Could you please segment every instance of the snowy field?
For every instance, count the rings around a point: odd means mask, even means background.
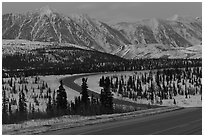
[[[6,91],[6,93],[10,100],[11,102],[11,99],[15,99],[18,104],[18,91],[22,90],[22,87],[25,91],[25,86],[27,86],[28,91],[26,95],[27,103],[27,107],[31,107],[33,104],[36,110],[45,111],[46,107],[47,99],[43,97],[39,97],[41,92],[42,92],[42,96],[45,96],[48,89],[49,88],[51,89],[51,96],[53,96],[53,92],[55,89],[55,93],[58,89],[60,84],[59,80],[65,77],[69,77],[74,75],[50,75],[48,76],[38,76],[39,80],[38,83],[35,83],[35,77],[27,77],[24,79],[28,82],[27,83],[19,84],[20,78],[17,78],[13,79],[13,87],[15,82],[15,89],[17,93],[10,93],[12,92],[14,87],[10,88],[9,83],[10,78],[5,78],[4,80],[5,84],[3,84],[4,87]],[[124,76],[124,80],[127,81],[128,77],[134,75],[136,71],[127,71],[125,72],[117,72],[100,74],[96,75],[88,76],[88,88],[91,90],[96,92],[100,94],[101,92],[102,87],[99,87],[99,79],[103,76],[116,76],[120,77],[122,75]],[[186,100],[185,95],[179,95],[175,97],[174,96],[176,103],[177,106],[186,107],[201,107],[202,105],[201,97],[200,93],[195,95],[190,95]],[[150,100],[142,99],[137,99],[137,101],[134,101],[126,97],[122,97],[121,95],[117,93],[113,93],[113,97],[119,99],[137,103],[142,104],[151,104]],[[80,93],[64,85],[64,87],[67,93],[67,96],[68,102],[74,101],[75,97],[80,96]],[[173,103],[173,99],[166,99],[165,101],[164,99],[162,104],[158,104],[153,103],[156,105],[169,106],[175,105]],[[74,82],[80,86],[82,82],[80,77],[80,79],[76,79]],[[43,84],[43,82],[47,84],[48,88],[42,89],[41,88]],[[137,75],[139,75],[145,72],[150,72],[148,71],[137,71]],[[15,105],[16,104],[12,105],[12,110],[18,109],[17,108],[17,104]],[[35,98],[35,96],[38,96],[37,99],[40,105],[36,105]],[[145,84],[142,88],[144,89],[147,88]],[[80,74],[78,75],[82,75],[84,74]],[[193,85],[192,88],[194,88]]]
[[[102,76],[106,77],[107,76],[121,76],[121,75],[125,76],[125,82],[128,78],[128,77],[133,75],[135,71],[128,71],[124,72],[120,72],[108,73],[101,75],[102,74],[98,75],[88,76],[88,88],[93,91],[94,91],[100,94],[101,92],[102,87],[99,87],[99,80]],[[200,93],[195,95],[189,95],[190,98],[185,98],[185,95],[178,95],[173,98],[176,100],[176,105],[180,107],[202,107],[202,102]],[[119,99],[124,100],[141,104],[151,104],[151,102],[150,100],[142,99],[137,99],[137,101],[134,101],[128,98],[126,98],[122,97],[116,93],[113,93],[113,97]],[[162,104],[156,103],[157,102],[153,103],[156,105],[167,106],[175,106],[174,104],[174,100],[172,99],[165,99],[167,100],[163,100]],[[79,85],[81,84],[81,80],[82,78],[78,79],[77,78],[74,82]],[[150,72],[148,71],[137,71],[138,76],[139,75],[145,72]],[[156,100],[158,100],[157,97]],[[143,88],[145,88],[144,86]],[[183,86],[182,88],[184,88]]]
[[[44,125],[56,125],[65,123],[69,122],[71,126],[73,124],[71,123],[76,123],[80,120],[83,124],[83,121],[89,121],[93,119],[97,119],[100,117],[100,119],[104,119],[104,117],[108,117],[110,115],[92,116],[88,117],[80,116],[74,115],[76,116],[64,116],[56,118],[54,118],[46,120],[32,120],[24,122],[20,124],[15,124],[3,125],[2,129],[4,133],[5,132],[14,131],[16,130],[35,126],[36,127],[42,126],[42,131],[44,127],[45,128],[47,129],[48,128]],[[52,92],[58,90],[60,84],[59,83],[60,79],[67,77],[74,76],[72,75],[51,75],[49,76],[38,76],[39,80],[38,84],[34,84],[34,77],[27,77],[26,79],[28,82],[27,87],[28,89],[32,89],[34,88],[37,93],[41,91],[38,89],[38,85],[42,85],[42,82],[47,83],[48,87],[50,88]],[[179,107],[202,107],[201,95],[195,94],[197,95],[189,95],[187,99],[186,99],[184,95],[179,95],[173,98],[176,100],[176,105],[174,105],[173,100],[174,99],[169,99],[163,100],[162,106]],[[99,79],[103,76],[109,76],[113,75],[118,76],[125,75],[124,79],[127,80],[129,75],[130,76],[136,73],[132,71],[128,71],[126,72],[122,72],[108,73],[96,75],[88,76],[88,85],[89,89],[94,91],[98,93],[100,93],[102,88],[100,87],[99,86]],[[119,95],[116,93],[114,93],[114,98],[142,104],[148,104],[152,103],[148,100],[144,99],[137,99],[137,101],[134,101],[128,98],[123,97]],[[73,101],[76,96],[80,96],[80,93],[69,88],[64,85],[64,87],[67,93],[68,97],[68,102]],[[46,102],[41,100],[40,104],[43,110],[46,108]],[[81,84],[81,78],[74,80],[74,82],[80,86]],[[17,77],[16,82],[16,89],[20,88],[19,87],[18,83],[19,79]],[[144,72],[149,72],[147,71],[136,71],[139,75]],[[122,114],[114,114],[110,117],[114,117],[118,115],[124,115]],[[18,94],[15,94],[16,98],[18,98]],[[8,84],[5,84],[6,87],[9,87]],[[9,81],[8,77],[5,81]],[[156,103],[155,103],[155,105],[161,105]],[[31,93],[27,95],[29,97]],[[32,130],[32,127],[31,129],[28,130]],[[84,74],[79,74],[82,75]],[[30,101],[33,99],[29,100]]]
[[[51,96],[52,98],[54,94],[53,93],[55,90],[55,97],[57,94],[57,90],[59,89],[60,83],[60,79],[64,77],[68,77],[72,75],[50,75],[48,76],[39,76],[31,77],[13,78],[12,81],[12,87],[10,86],[11,80],[11,78],[3,78],[4,84],[3,83],[3,88],[6,92],[6,96],[9,98],[9,102],[11,102],[11,107],[12,111],[15,111],[17,109],[19,97],[19,93],[21,90],[25,91],[26,101],[28,111],[30,111],[32,106],[34,106],[35,110],[39,111],[43,111],[42,112],[46,110],[48,100],[47,97],[47,92],[50,87],[51,92]],[[67,93],[67,96],[68,102],[74,101],[75,97],[81,96],[80,95],[80,93],[73,90],[69,88],[64,85],[64,87]],[[35,82],[35,79],[37,79],[37,82]]]
[[[65,77],[69,77],[74,75],[50,75],[48,76],[40,76],[40,80],[41,79],[46,82],[47,82],[49,86],[51,89],[52,90],[53,90],[57,91],[59,87],[60,83],[59,81],[61,81],[59,80]],[[75,97],[81,96],[80,95],[80,93],[64,85],[65,90],[67,94],[67,98],[69,102],[72,101],[74,101]]]

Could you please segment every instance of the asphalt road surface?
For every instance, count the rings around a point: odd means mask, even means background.
[[[164,113],[137,118],[132,118],[127,120],[123,120],[92,125],[88,125],[86,126],[67,129],[52,131],[46,132],[42,134],[49,135],[58,135],[56,134],[63,135],[190,135],[188,134],[201,135],[202,133],[202,109],[200,108],[187,108],[179,110],[165,113]]]
[[[81,134],[96,135],[146,135],[150,134],[151,135],[155,134],[172,135],[180,135],[178,134],[185,135],[192,134],[201,135],[202,133],[202,108],[186,108],[179,110],[155,115],[147,116],[140,118],[133,118],[126,120],[117,121],[99,124],[95,125],[91,125],[80,127],[75,128],[52,131],[50,131],[42,134],[51,134],[55,135],[56,134],[73,135],[77,134],[77,135]],[[92,75],[96,75],[97,73],[93,74],[86,74],[78,76],[78,75],[70,77],[67,77],[62,79],[64,84],[65,85],[79,92],[81,92],[81,87],[75,83],[73,82],[77,79],[82,77],[86,77]],[[142,106],[144,105],[129,102],[116,99],[114,99],[114,103],[121,104],[131,105],[136,106]],[[89,95],[93,94],[95,97],[99,97],[99,94],[95,93],[94,91],[88,90]],[[154,106],[152,107],[156,107],[158,106]]]

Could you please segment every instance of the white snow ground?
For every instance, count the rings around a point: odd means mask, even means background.
[[[53,90],[57,91],[59,88],[60,82],[59,84],[60,79],[62,79],[64,77],[69,77],[74,75],[50,75],[48,76],[40,76],[40,80],[41,79],[46,82],[47,82],[48,86],[50,87],[53,92]],[[75,97],[81,96],[80,95],[80,93],[64,85],[65,90],[67,93],[67,98],[69,102],[72,101],[74,101]]]
[[[88,76],[88,87],[89,89],[98,93],[102,93],[101,92],[102,87],[99,87],[99,80],[102,76],[106,77],[104,76],[118,75],[116,76],[126,75],[126,77],[127,79],[129,75],[133,75],[134,72],[128,71],[124,72],[121,72],[109,73],[101,75]],[[200,93],[198,96],[198,94],[196,95],[190,95],[190,99],[189,96],[186,100],[185,95],[179,95],[175,97],[174,97],[176,101],[176,106],[182,107],[202,107],[202,102]],[[137,103],[142,104],[147,104],[151,103],[150,100],[143,99],[139,99],[136,101],[134,101],[128,98],[126,98],[116,95],[116,93],[114,93],[113,96],[115,98],[128,101]],[[172,99],[165,99],[167,100],[163,100],[162,106],[175,106],[173,103],[174,100]],[[81,84],[81,77],[80,79],[76,79],[74,82],[79,85]],[[142,73],[142,71],[138,72],[136,73]],[[161,105],[159,104],[154,104],[157,105]]]

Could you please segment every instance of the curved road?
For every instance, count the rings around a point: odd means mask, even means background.
[[[77,79],[93,75],[97,75],[102,73],[92,73],[90,74],[74,75],[75,76],[66,77],[62,79],[64,85],[78,92],[81,92],[81,87],[73,81],[75,81]],[[141,107],[147,107],[147,105],[145,104],[139,104],[127,101],[116,99],[114,97],[113,102],[113,103],[117,104],[132,105],[130,106]],[[97,93],[93,91],[88,89],[88,93],[90,97],[93,93],[94,97],[100,98],[100,95]],[[151,105],[152,108],[160,107],[162,106]]]
[[[163,113],[155,115],[146,116],[139,118],[131,118],[127,120],[123,120],[105,123],[103,123],[95,125],[90,125],[68,129],[57,130],[55,131],[51,131],[43,133],[44,134],[51,134],[53,135],[58,134],[62,134],[67,135],[65,134],[73,135],[77,134],[94,135],[149,135],[161,135],[159,134],[168,135],[186,135],[190,134],[201,135],[202,133],[202,108],[187,108],[183,109],[166,113]],[[73,82],[75,81],[75,80],[82,77],[86,77],[92,75],[96,75],[100,73],[95,73],[93,74],[89,74],[79,75],[68,77],[62,79],[64,84],[69,87],[79,92],[81,91],[81,87]],[[143,105],[129,102],[116,99],[114,99],[114,103],[120,104],[124,104],[136,106],[145,106]],[[94,96],[99,97],[99,94],[96,93],[88,89],[89,95],[94,94]],[[157,106],[152,106],[155,107],[159,107]]]

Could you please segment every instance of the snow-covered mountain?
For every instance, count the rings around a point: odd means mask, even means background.
[[[174,49],[177,53],[176,49],[183,48],[185,49],[197,45],[201,45],[202,37],[202,19],[198,18],[186,17],[181,17],[177,15],[171,18],[165,19],[147,19],[143,20],[133,23],[122,22],[111,26],[105,23],[92,18],[85,14],[83,15],[78,15],[66,16],[57,12],[53,10],[48,7],[44,7],[39,10],[34,11],[23,14],[4,14],[2,17],[2,39],[23,39],[31,41],[49,42],[64,43],[70,43],[84,48],[91,49],[116,55],[126,58],[148,58],[154,56],[147,56],[146,53],[151,54],[161,52],[166,53],[159,49],[161,47],[168,51]],[[140,50],[144,50],[141,54]],[[171,57],[171,55],[167,57]]]
[[[113,26],[115,28],[124,34],[131,42],[131,43],[136,45],[139,44],[158,44],[169,45],[173,47],[189,47],[191,46],[200,44],[202,40],[202,24],[201,20],[195,18],[187,17],[178,17],[177,15],[177,18],[169,19],[166,20],[162,19],[154,19],[156,18],[150,19],[146,19],[139,21],[135,23],[119,23]]]
[[[108,53],[112,53],[114,51],[119,47],[130,43],[120,32],[115,29],[111,27],[107,24],[102,22],[95,19],[90,18],[88,15],[84,14],[82,15],[73,15],[72,18],[75,22],[81,26],[100,46],[100,48],[104,51]],[[93,47],[91,48],[95,48],[95,49],[97,48]]]
[[[70,17],[66,17],[61,14],[54,12],[53,11],[46,7],[47,8],[43,8],[38,11],[34,12],[30,12],[25,15],[19,14],[7,14],[3,15],[2,22],[3,20],[3,39],[26,39],[32,41],[50,42],[69,43],[76,44],[81,46],[85,46],[96,45],[98,44],[94,41],[94,39],[89,36],[86,31],[84,31],[82,27],[75,23]]]
[[[40,11],[30,12],[25,15],[19,14],[5,14],[2,19],[3,23],[3,39],[26,39],[32,41],[52,42],[65,43],[70,43],[82,46],[90,47],[99,51],[110,53],[121,45],[128,44],[129,41],[125,39],[123,35],[118,31],[112,28],[103,22],[97,21],[85,15],[68,17],[53,11],[50,8],[46,7],[39,10]]]
[[[116,52],[116,54],[122,56],[126,58],[161,58],[159,57],[177,58],[202,57],[201,51],[189,52],[187,48],[192,46],[201,45],[202,41],[202,22],[200,18],[185,17],[181,17],[177,15],[173,17],[166,20],[160,19],[147,19],[139,21],[135,23],[119,23],[113,26],[116,29],[123,33],[132,44],[133,45],[127,46]],[[201,46],[200,47],[202,50]]]

